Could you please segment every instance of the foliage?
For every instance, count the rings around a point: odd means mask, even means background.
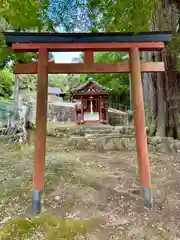
[[[69,89],[71,89],[71,88],[76,86],[80,84],[80,75],[70,74],[65,74],[63,75],[59,74],[55,74],[51,75],[50,73],[49,78],[49,86],[52,87],[59,87],[63,92],[68,93]]]
[[[78,31],[80,28],[87,31],[89,28],[89,22],[87,5],[85,0],[43,0],[39,1],[33,0],[26,0],[22,1],[14,0],[4,0],[1,7],[0,14],[0,33],[7,30],[16,31],[55,31],[55,29],[62,30],[62,26],[69,31]],[[4,67],[5,61],[13,60],[15,61],[19,59],[24,62],[28,62],[37,57],[35,53],[15,54],[7,47],[5,43],[3,34],[0,34],[0,67]]]
[[[0,102],[1,100],[12,101],[14,99],[9,97],[4,97],[0,96]]]
[[[39,1],[33,0],[28,0],[20,1],[14,0],[8,1],[10,0],[3,0],[0,11],[0,32],[9,30],[14,31],[25,31],[29,30],[30,31],[53,31],[53,27],[52,22],[49,18],[48,14],[49,0],[43,0]],[[37,57],[35,53],[15,54],[7,47],[5,43],[3,34],[0,34],[0,62],[11,60],[20,60],[24,62],[28,62]]]
[[[49,78],[49,86],[52,87],[57,87],[61,89],[62,91],[66,92],[68,89],[68,83],[67,76],[65,75],[55,74],[51,75],[50,73]]]
[[[109,32],[110,31],[131,31],[133,32],[146,31],[149,29],[149,25],[153,18],[155,12],[160,4],[160,0],[119,0],[115,1],[111,0],[88,0],[88,6],[90,13],[90,17],[93,23],[93,29],[100,31],[104,30]]]
[[[23,219],[17,219],[9,221],[0,232],[0,239],[4,240],[25,239],[25,237],[29,237],[33,236],[34,233],[38,232],[42,239],[47,240],[54,240],[58,239],[65,240],[73,240],[75,237],[80,236],[84,236],[94,228],[95,226],[92,221],[88,220],[81,220],[67,219],[61,220],[55,217],[56,216],[42,216],[39,218],[35,218],[31,220]]]
[[[68,74],[67,77],[68,81],[68,85],[69,89],[73,89],[71,88],[76,87],[80,84],[81,79],[81,75],[77,74]]]
[[[75,82],[78,82],[79,84],[80,78],[80,77],[73,75],[69,75],[53,74],[49,74],[48,79],[48,86],[51,87],[55,87],[60,88],[63,92],[67,93],[70,88],[74,86]],[[25,74],[19,76],[20,80],[20,89],[27,89],[31,91],[36,91],[37,85],[37,75],[33,74]]]
[[[7,67],[0,71],[0,95],[1,99],[9,99],[12,93],[12,86],[14,85],[15,77],[11,68],[9,67]],[[24,74],[26,75],[22,75],[18,76],[19,80],[19,88],[22,89],[27,89],[30,91],[36,91],[37,83],[37,75],[33,74]]]
[[[88,15],[89,15],[89,11],[87,7],[87,0],[50,0],[49,14],[55,26],[69,32],[77,32],[84,31],[84,32],[88,31],[91,25],[91,22]]]
[[[27,74],[19,76],[18,76],[20,80],[20,89],[28,89],[30,91],[35,91],[37,86],[37,75],[33,74]]]
[[[12,85],[13,75],[12,71],[8,68],[7,67],[2,70],[0,70],[0,96],[3,97],[7,98],[11,96],[12,92]]]
[[[81,82],[85,82],[87,81],[89,77],[91,77],[96,81],[102,85],[113,90],[111,96],[111,101],[120,103],[120,104],[124,105],[129,106],[129,78],[128,74],[124,74],[120,73],[120,74],[115,73],[117,74],[111,73],[113,74],[87,74],[81,75],[80,80]],[[115,63],[119,62],[128,57],[127,54],[123,53],[96,53],[95,56],[95,62],[100,63]]]
[[[4,19],[13,29],[36,29],[41,30],[47,23],[48,18],[47,13],[49,2],[48,0],[40,0],[42,1],[30,0],[18,1],[14,0],[8,1],[10,0],[5,0],[2,2],[0,14],[0,19]]]
[[[168,25],[168,29],[166,24],[161,24],[161,31],[169,30],[175,33],[172,40],[168,46],[168,50],[170,54],[177,57],[180,53],[180,27],[178,17],[179,19],[180,6],[178,0],[171,1],[159,0],[119,0],[115,1],[111,0],[89,0],[88,2],[89,16],[93,24],[92,29],[96,31],[103,31],[114,32],[118,31],[123,32],[134,32],[149,31],[155,20],[157,11],[159,9],[162,14],[165,22],[170,21],[174,21],[174,18],[177,17],[176,22],[178,26],[171,26],[172,22]],[[168,14],[170,11],[170,7],[177,8],[177,12],[172,14],[175,16],[170,16],[169,15],[170,19],[168,19]],[[177,69],[180,70],[180,60],[178,56],[178,64]]]

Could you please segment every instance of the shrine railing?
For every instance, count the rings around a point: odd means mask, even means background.
[[[126,111],[125,112],[130,110],[130,106],[129,106],[115,102],[108,102],[108,108],[111,108],[122,111]]]

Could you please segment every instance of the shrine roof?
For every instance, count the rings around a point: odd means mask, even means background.
[[[88,81],[81,85],[77,87],[71,89],[70,92],[73,93],[79,93],[84,92],[82,91],[86,89],[86,87],[92,83],[94,83],[95,88],[97,88],[101,90],[102,92],[106,92],[109,93],[113,90],[108,88],[107,88],[101,85],[97,82],[93,80],[88,80]]]
[[[12,46],[13,43],[83,43],[87,42],[91,43],[95,43],[118,42],[162,42],[167,43],[171,41],[172,37],[172,32],[168,31],[158,32],[160,31],[146,32],[141,32],[137,33],[131,32],[113,32],[109,33],[105,32],[91,33],[52,33],[44,32],[40,33],[34,32],[16,32],[10,31],[8,32],[4,32],[5,39],[6,43],[8,46]]]

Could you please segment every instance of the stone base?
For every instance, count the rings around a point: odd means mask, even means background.
[[[152,189],[150,188],[142,188],[142,196],[144,203],[144,207],[150,210],[151,208],[152,210],[153,202],[152,193]]]
[[[32,209],[33,213],[38,214],[41,212],[41,191],[39,190],[32,190]]]

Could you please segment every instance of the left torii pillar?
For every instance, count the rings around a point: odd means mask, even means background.
[[[35,153],[34,174],[33,179],[32,202],[32,211],[38,214],[41,212],[41,197],[42,191],[44,187],[44,183],[45,163],[46,141],[46,135],[47,115],[47,111],[48,79],[48,49],[39,49],[38,58],[38,73],[37,92],[37,96],[36,119],[36,132]]]

